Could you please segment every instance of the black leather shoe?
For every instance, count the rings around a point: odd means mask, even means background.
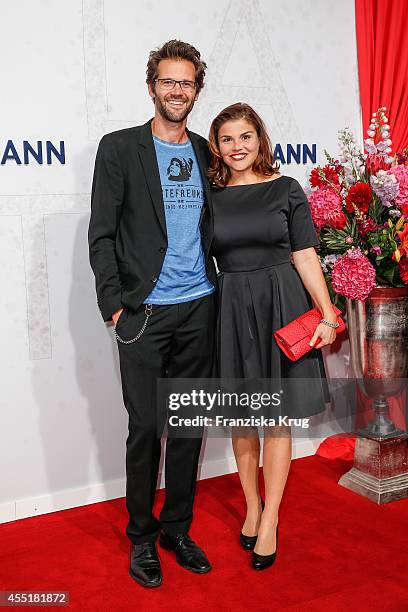
[[[171,536],[162,531],[160,535],[160,545],[166,550],[175,552],[177,562],[184,568],[193,572],[202,574],[209,572],[212,568],[205,554],[190,537],[188,534],[178,534],[175,536]]]
[[[131,546],[130,553],[130,560],[129,575],[136,581],[143,586],[149,588],[159,587],[162,583],[162,575],[160,563],[156,548],[156,544],[153,542],[148,542]]]
[[[257,539],[257,535],[253,536],[248,536],[242,533],[242,531],[241,530],[240,537],[240,543],[243,549],[247,551],[253,551],[254,548],[256,544]],[[264,502],[262,498],[261,497],[261,502],[262,512],[264,508]]]
[[[277,555],[278,533],[278,525],[276,531],[276,548],[275,552],[269,555],[260,555],[254,552],[252,554],[252,565],[253,569],[258,570],[263,570],[268,568],[274,564]]]

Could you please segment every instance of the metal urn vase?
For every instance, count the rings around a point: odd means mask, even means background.
[[[365,302],[347,299],[347,323],[349,335],[352,364],[356,383],[371,402],[374,416],[365,428],[357,431],[354,464],[353,468],[340,478],[339,484],[360,494],[380,504],[408,497],[408,435],[406,429],[398,428],[390,418],[389,398],[399,394],[406,398],[406,391],[408,371],[408,287],[399,288],[378,286],[372,290]]]

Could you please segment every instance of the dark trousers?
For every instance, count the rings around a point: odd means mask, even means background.
[[[165,471],[166,495],[159,522],[152,513],[156,489],[161,451],[160,435],[158,425],[157,378],[206,378],[211,376],[214,345],[215,323],[215,303],[214,294],[201,298],[181,304],[157,306],[153,305],[152,314],[142,335],[136,342],[127,345],[118,342],[124,403],[129,417],[129,431],[126,446],[126,502],[129,518],[126,534],[134,544],[156,540],[160,526],[169,534],[187,533],[191,523],[198,464],[202,439],[169,437],[166,444]],[[126,341],[137,335],[145,319],[145,308],[143,304],[137,311],[126,310],[120,317],[116,329],[119,336]]]

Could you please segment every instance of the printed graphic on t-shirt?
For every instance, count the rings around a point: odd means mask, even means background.
[[[201,242],[200,215],[205,199],[203,183],[195,152],[190,141],[182,145],[167,143],[154,137],[154,142],[160,176],[165,214],[167,241],[167,249],[159,277],[152,291],[146,299],[145,303],[160,304],[178,303],[198,298],[215,290],[207,278],[203,251]]]
[[[170,160],[166,165],[167,180],[186,184],[182,186],[178,186],[170,184],[162,183],[163,200],[166,211],[183,210],[201,210],[204,200],[204,192],[198,167],[195,165],[195,161],[190,157],[178,157],[172,156]]]
[[[170,163],[167,169],[167,175],[169,180],[181,182],[188,181],[191,177],[193,165],[194,161],[190,158],[187,159],[183,157],[184,158],[173,157],[170,161]]]

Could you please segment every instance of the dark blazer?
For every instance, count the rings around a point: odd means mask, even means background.
[[[103,136],[98,147],[92,187],[90,224],[88,233],[90,261],[95,277],[98,304],[104,321],[109,320],[114,312],[124,307],[135,309],[140,306],[152,290],[160,274],[168,243],[160,177],[152,135],[151,120],[144,125],[121,130]],[[213,224],[209,182],[206,176],[210,157],[206,140],[197,134],[187,130],[194,149],[201,172],[206,200],[201,213],[200,226],[208,280],[216,286],[216,275],[213,259],[209,255]]]

